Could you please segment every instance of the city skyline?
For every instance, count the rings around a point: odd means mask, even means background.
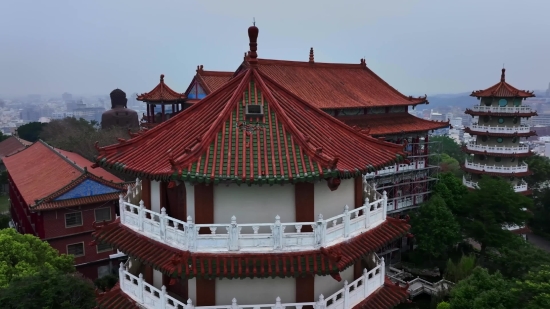
[[[247,28],[254,17],[260,30],[258,51],[259,57],[302,61],[307,61],[310,47],[314,48],[316,62],[358,63],[364,56],[368,66],[385,80],[406,95],[414,95],[467,92],[492,85],[498,81],[503,63],[507,69],[507,80],[521,88],[544,90],[548,85],[550,65],[546,60],[547,43],[543,40],[550,22],[546,16],[550,3],[535,0],[521,3],[511,1],[497,1],[446,3],[428,0],[404,2],[397,6],[366,1],[337,2],[315,1],[264,3],[260,5],[257,1],[190,3],[135,1],[120,1],[114,3],[99,1],[88,3],[61,1],[50,3],[23,1],[0,5],[0,9],[6,13],[0,24],[7,31],[0,34],[0,39],[7,47],[0,52],[0,96],[10,96],[36,93],[48,95],[66,92],[84,95],[107,94],[114,88],[121,88],[128,94],[148,91],[157,83],[159,74],[165,74],[167,83],[176,90],[184,92],[194,74],[195,67],[202,64],[206,70],[234,71],[242,60],[243,53],[248,50]],[[518,11],[528,12],[530,17],[520,20],[515,16]]]

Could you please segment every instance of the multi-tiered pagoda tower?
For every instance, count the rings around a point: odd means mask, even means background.
[[[388,198],[368,185],[365,174],[405,161],[404,146],[370,137],[346,125],[297,96],[258,69],[257,48],[258,27],[249,27],[250,50],[246,58],[247,65],[228,82],[197,103],[168,120],[128,140],[100,149],[96,163],[139,177],[120,200],[120,217],[113,223],[96,225],[95,240],[110,244],[129,256],[128,262],[119,269],[120,280],[116,287],[98,297],[99,308],[143,308],[152,309],[208,307],[213,308],[315,308],[319,309],[390,308],[408,297],[407,287],[395,286],[385,275],[385,261],[374,253],[384,246],[408,234],[409,226],[405,220],[386,217]]]
[[[523,100],[534,96],[532,91],[519,90],[509,84],[505,80],[505,69],[503,68],[500,82],[486,89],[472,92],[471,96],[477,97],[481,103],[471,109],[467,109],[465,113],[474,116],[473,125],[464,130],[477,138],[471,142],[462,147],[464,151],[470,155],[463,166],[466,173],[462,182],[469,188],[475,189],[480,176],[487,175],[504,177],[510,181],[516,192],[524,194],[530,193],[526,183],[522,178],[531,174],[523,158],[533,155],[528,146],[521,143],[521,138],[536,135],[530,128],[525,119],[538,114],[529,107],[522,105]]]

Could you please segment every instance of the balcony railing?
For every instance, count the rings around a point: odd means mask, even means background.
[[[511,107],[489,106],[482,106],[478,105],[473,107],[473,111],[480,112],[502,113],[532,113],[532,109],[528,106]]]
[[[412,171],[413,170],[424,169],[426,166],[425,160],[417,160],[413,161],[409,164],[397,164],[391,165],[377,171],[369,173],[366,174],[367,177],[381,176],[385,175],[394,174],[398,172]]]
[[[519,173],[528,171],[528,167],[527,163],[522,163],[517,166],[509,166],[491,165],[469,162],[467,159],[464,166],[469,169],[487,172],[502,173]]]
[[[515,147],[506,147],[490,146],[477,144],[474,142],[470,142],[466,144],[466,148],[469,150],[474,151],[486,152],[490,153],[509,154],[520,154],[529,153],[529,147],[525,145],[519,145]]]
[[[195,224],[190,216],[184,221],[168,216],[163,207],[160,214],[144,207],[143,200],[136,205],[129,202],[124,196],[120,195],[120,219],[123,224],[150,238],[179,249],[193,251],[221,252],[228,251],[253,252],[286,251],[309,250],[329,246],[354,237],[371,229],[384,222],[386,218],[387,204],[386,191],[382,196],[366,184],[365,191],[378,199],[370,203],[368,195],[365,199],[365,203],[362,207],[351,209],[346,205],[342,214],[326,219],[320,214],[316,222],[302,222],[282,223],[280,217],[276,215],[274,223],[237,223],[237,219],[234,215],[228,224]],[[301,232],[303,226],[312,226],[312,232]],[[211,234],[198,234],[201,228],[209,230]],[[134,193],[130,193],[125,196],[132,197]]]
[[[470,130],[475,132],[490,133],[510,134],[519,133],[528,133],[531,131],[530,127],[525,125],[513,126],[486,126],[475,124],[470,125]]]
[[[422,192],[422,193],[389,199],[387,205],[387,210],[389,214],[395,212],[400,211],[407,208],[418,206],[425,201],[425,196],[432,191]]]
[[[227,305],[223,305],[203,307],[195,307],[191,299],[184,303],[169,295],[164,285],[159,289],[148,283],[143,279],[143,275],[135,276],[130,273],[123,263],[120,264],[119,273],[120,288],[127,295],[142,306],[148,309],[174,309],[178,308],[191,309],[195,308],[212,309],[258,309],[262,308],[277,309],[288,309],[293,308],[300,309],[304,306],[312,306],[316,309],[351,309],[365,299],[383,285],[385,276],[385,264],[383,258],[379,260],[376,256],[377,266],[368,272],[365,268],[362,276],[349,284],[345,281],[342,288],[330,296],[325,298],[321,293],[316,302],[289,303],[283,303],[280,297],[275,297],[275,303],[267,303],[274,300],[266,300],[266,303],[261,304],[239,305],[237,299],[233,298],[232,303]]]
[[[513,186],[514,191],[517,192],[523,192],[528,190],[528,186],[526,182],[523,179],[522,181],[518,183],[519,184]],[[467,187],[474,189],[480,188],[478,186],[478,183],[474,181],[468,180],[464,177],[463,178],[463,184]]]

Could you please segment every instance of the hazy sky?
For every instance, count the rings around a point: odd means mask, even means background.
[[[202,64],[206,70],[235,70],[241,62],[248,45],[247,29],[255,18],[260,31],[258,42],[258,57],[265,58],[308,61],[309,47],[314,47],[316,62],[358,63],[364,56],[368,66],[397,89],[408,95],[463,92],[488,87],[498,81],[503,62],[507,69],[507,80],[521,89],[546,89],[550,80],[550,0],[467,0],[453,1],[431,0],[337,0],[279,0],[275,1],[205,0],[201,1],[167,0],[100,0],[86,1],[64,0],[1,0],[0,5],[0,95],[41,94],[60,94],[65,91],[76,94],[107,94],[117,86],[128,93],[150,91],[158,82],[160,73],[165,73],[167,84],[175,90],[185,92],[198,64]]]

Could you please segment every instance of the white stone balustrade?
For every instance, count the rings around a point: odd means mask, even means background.
[[[370,177],[387,175],[394,174],[399,172],[403,172],[421,169],[424,169],[426,166],[425,160],[414,160],[409,163],[410,164],[405,164],[403,163],[391,165],[381,169],[374,172],[367,173],[366,176],[370,178]]]
[[[520,154],[529,153],[529,147],[526,145],[520,145],[513,147],[506,147],[492,146],[476,144],[475,142],[470,142],[466,144],[466,148],[469,150],[476,151],[492,153],[505,154]]]
[[[387,208],[387,197],[385,191],[382,198],[371,202],[366,197],[364,206],[352,210],[346,205],[342,214],[326,219],[320,214],[316,222],[301,222],[283,223],[278,215],[272,223],[237,223],[237,219],[234,215],[228,224],[195,224],[190,216],[184,221],[173,218],[167,215],[163,207],[159,213],[146,209],[142,201],[137,205],[127,202],[121,194],[120,199],[120,217],[121,223],[152,239],[182,250],[212,252],[222,252],[229,251],[252,252],[292,251],[310,250],[335,244],[363,233],[377,226],[385,221]],[[301,232],[302,226],[312,226],[313,232]],[[210,234],[199,234],[199,228],[210,230]],[[373,189],[371,194],[380,194]]]
[[[485,106],[475,105],[477,106],[473,106],[473,111],[480,112],[502,113],[531,113],[532,111],[531,107],[527,106],[510,107],[490,106]]]
[[[522,125],[514,126],[485,126],[477,124],[473,124],[469,127],[472,132],[491,133],[513,134],[516,133],[529,133],[531,130],[529,126]]]
[[[288,309],[293,308],[300,309],[304,306],[312,306],[316,309],[351,309],[369,296],[383,285],[385,276],[385,267],[384,258],[379,260],[376,256],[377,266],[368,272],[365,268],[362,276],[351,283],[345,281],[342,288],[330,296],[325,298],[321,293],[316,302],[290,303],[283,303],[280,297],[275,297],[275,303],[268,303],[274,300],[268,300],[263,304],[255,304],[239,305],[237,299],[233,298],[231,304],[214,306],[195,307],[191,299],[184,303],[170,296],[166,291],[166,287],[162,286],[159,290],[152,285],[145,282],[142,274],[135,276],[131,274],[125,266],[121,262],[119,270],[119,282],[121,290],[127,295],[142,306],[148,309],[174,309],[178,308],[191,309],[258,309],[262,308],[277,309]]]
[[[474,163],[466,160],[464,166],[469,169],[488,172],[501,173],[519,173],[528,171],[528,167],[527,163],[521,163],[520,165],[514,166],[487,165],[487,164]]]
[[[522,192],[527,191],[528,187],[527,183],[523,180],[517,184],[513,186],[514,191],[517,192]],[[463,184],[467,187],[474,189],[477,189],[478,187],[478,183],[474,181],[468,180],[464,177],[463,178]]]

